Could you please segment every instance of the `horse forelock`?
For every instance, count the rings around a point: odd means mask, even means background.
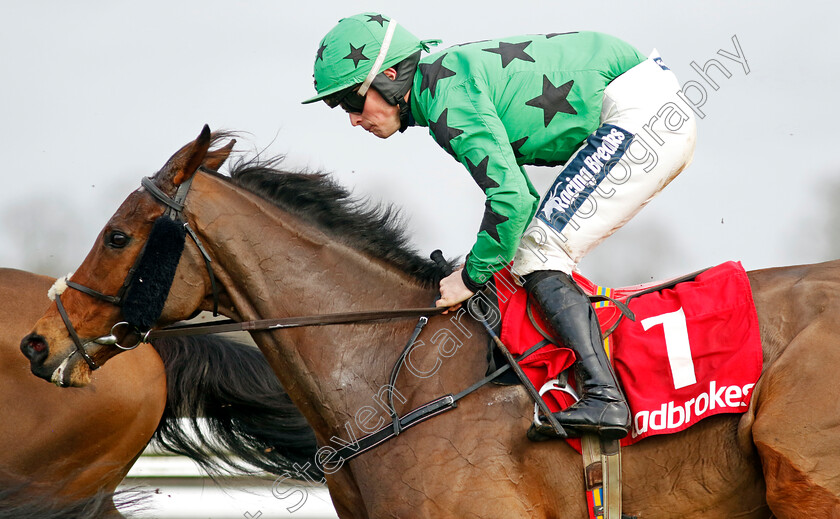
[[[230,178],[218,175],[223,179],[243,188],[280,208],[313,225],[323,232],[350,246],[388,263],[418,280],[424,286],[431,287],[436,285],[443,276],[442,270],[431,260],[423,257],[409,244],[404,222],[398,209],[391,205],[372,202],[368,199],[355,197],[326,173],[301,171],[296,172],[283,170],[277,167],[284,157],[264,159],[256,158],[236,161],[230,168]]]

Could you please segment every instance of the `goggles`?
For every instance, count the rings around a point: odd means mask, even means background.
[[[366,97],[366,96],[358,94],[358,86],[354,86],[324,98],[324,102],[331,108],[339,106],[348,113],[363,113]]]

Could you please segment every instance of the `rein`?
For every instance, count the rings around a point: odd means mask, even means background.
[[[422,317],[439,314],[447,309],[443,307],[429,307],[427,308],[412,308],[406,309],[340,313],[246,321],[236,321],[228,319],[207,324],[197,324],[175,325],[164,328],[151,330],[142,336],[143,342],[148,342],[156,339],[240,331],[261,331],[302,327],[360,323],[414,317]]]
[[[442,313],[446,308],[436,307],[342,313],[237,322],[230,319],[207,324],[176,325],[161,329],[150,329],[143,331],[125,320],[113,325],[109,334],[83,343],[69,318],[60,297],[61,293],[56,293],[55,300],[58,311],[76,347],[74,353],[81,355],[92,371],[100,368],[85,350],[86,344],[112,345],[124,350],[134,349],[142,343],[165,337],[177,337],[236,331],[252,331],[271,330],[310,326],[338,325],[416,317],[425,317]],[[142,177],[141,186],[158,201],[168,208],[160,218],[167,218],[181,223],[198,248],[205,262],[213,294],[213,316],[218,315],[218,291],[209,255],[196,234],[183,217],[183,212],[193,177],[181,184],[174,197],[170,197],[155,185],[150,177]],[[129,289],[135,281],[135,274],[145,252],[145,246],[129,271],[123,284],[116,295],[108,295],[65,278],[66,286],[95,298],[120,307],[124,306]],[[141,337],[135,344],[128,346],[121,345],[117,334],[123,327],[127,331],[134,331]]]

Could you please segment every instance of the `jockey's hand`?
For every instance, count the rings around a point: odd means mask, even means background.
[[[464,285],[461,272],[464,267],[461,267],[440,281],[440,292],[441,296],[436,302],[436,307],[450,307],[447,311],[443,312],[444,314],[451,310],[456,310],[460,307],[462,302],[470,298],[474,294]]]

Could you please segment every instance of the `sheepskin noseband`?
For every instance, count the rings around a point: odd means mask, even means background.
[[[151,232],[133,272],[133,276],[125,295],[122,308],[123,316],[128,323],[142,330],[150,329],[161,315],[174,278],[177,267],[184,249],[187,232],[183,221],[163,215],[154,222]]]

